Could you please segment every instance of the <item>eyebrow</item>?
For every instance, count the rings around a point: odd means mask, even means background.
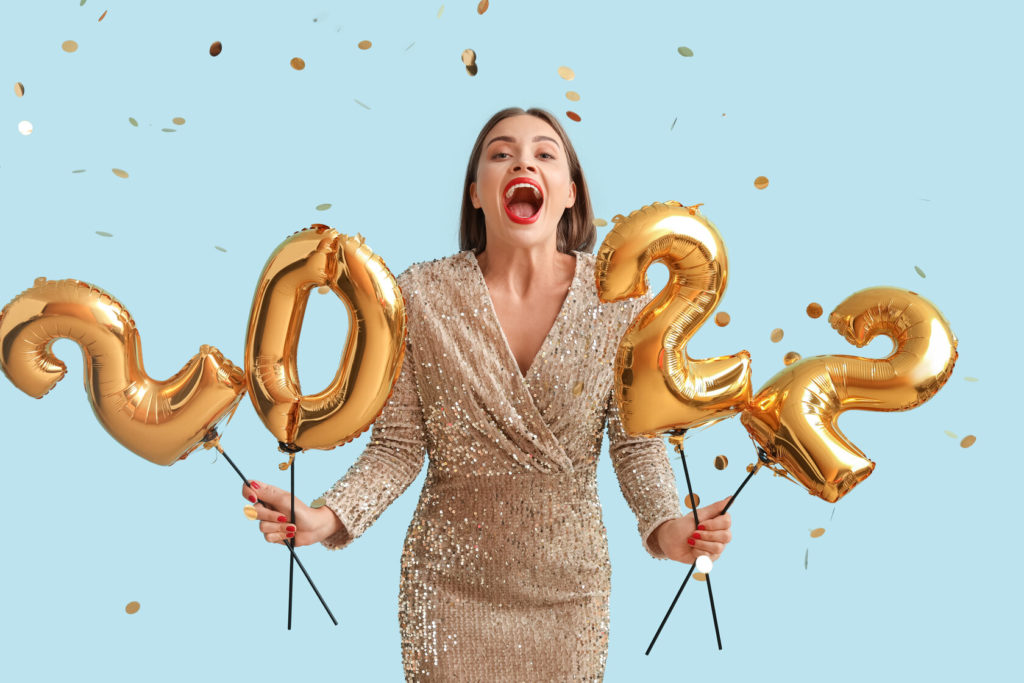
[[[496,136],[489,141],[485,147],[487,147],[494,142],[499,141],[504,141],[512,143],[516,142],[515,138],[508,136]],[[538,142],[542,140],[550,141],[560,148],[559,142],[549,136],[538,135],[533,138],[533,142]]]

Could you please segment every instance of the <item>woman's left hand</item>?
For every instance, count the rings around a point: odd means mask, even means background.
[[[721,513],[731,498],[731,496],[697,510],[700,523],[695,530],[692,513],[686,517],[669,520],[660,525],[655,532],[657,542],[664,553],[669,559],[688,564],[694,563],[699,556],[706,555],[713,561],[717,561],[723,552],[727,543],[731,540],[731,519],[729,513]]]

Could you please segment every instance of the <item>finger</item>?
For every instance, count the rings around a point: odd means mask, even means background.
[[[694,550],[700,552],[707,554],[714,560],[723,552],[725,547],[723,543],[716,542],[702,539],[700,540],[696,540],[691,538],[688,541]]]
[[[731,518],[730,513],[716,515],[706,514],[700,517],[700,523],[697,528],[698,531],[707,530],[721,530],[731,528]]]
[[[242,491],[242,496],[252,503],[257,503],[257,491],[262,489],[260,482],[252,481],[246,484],[243,484]]]
[[[293,523],[283,522],[285,523],[275,522],[261,522],[259,526],[261,532],[265,534],[279,534],[296,533],[296,527]]]
[[[266,533],[264,534],[267,541],[271,543],[283,543],[290,539],[294,538],[295,532],[276,531],[278,532]]]
[[[289,492],[273,485],[260,482],[253,482],[260,487],[257,492],[259,501],[269,508],[281,511],[290,510],[292,498]],[[295,502],[296,509],[304,504],[300,499],[296,497]]]
[[[289,522],[288,514],[287,510],[280,511],[268,506],[261,498],[261,504],[254,506],[257,513],[257,519],[261,521],[274,522]]]

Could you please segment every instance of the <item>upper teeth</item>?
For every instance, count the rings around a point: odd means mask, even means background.
[[[541,195],[540,191],[533,185],[529,183],[518,183],[508,188],[506,193],[505,198],[510,199],[516,189],[523,187],[529,188],[534,191],[535,198],[539,199]]]

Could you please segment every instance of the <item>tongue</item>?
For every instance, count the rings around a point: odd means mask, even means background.
[[[535,212],[533,205],[528,202],[511,202],[509,206],[510,211],[515,215],[522,218],[530,218]]]

